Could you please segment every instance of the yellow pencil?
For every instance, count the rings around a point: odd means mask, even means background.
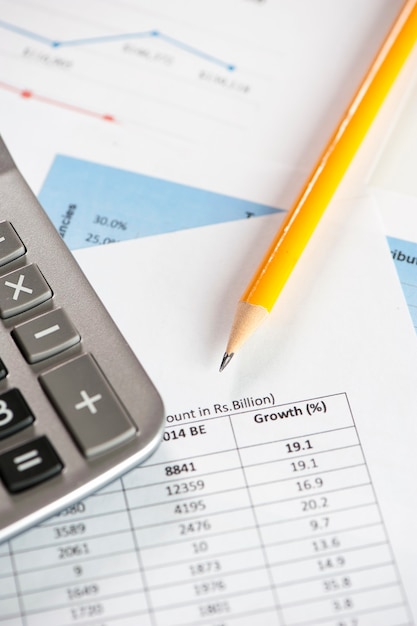
[[[220,372],[229,363],[234,354],[268,315],[343,177],[391,87],[417,39],[417,0],[406,0],[400,12],[351,102],[275,237],[253,277],[238,303],[227,346],[220,367]]]

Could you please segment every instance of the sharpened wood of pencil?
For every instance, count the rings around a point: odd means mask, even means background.
[[[406,0],[401,10],[357,91],[280,228],[238,304],[229,339],[220,367],[220,372],[224,369],[235,353],[268,315],[297,262],[370,127],[417,39],[417,0]]]

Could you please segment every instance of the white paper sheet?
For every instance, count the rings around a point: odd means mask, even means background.
[[[415,174],[415,165],[417,157],[417,66],[414,62],[414,70],[409,73],[408,86],[403,99],[403,103],[398,112],[385,146],[372,174],[370,181],[371,185],[385,191],[394,192],[402,195],[417,196],[417,180]],[[417,50],[412,55],[416,58]]]
[[[279,216],[269,216],[79,251],[76,257],[160,390],[166,404],[167,428],[162,446],[146,464],[91,497],[0,548],[0,566],[3,578],[0,621],[10,626],[26,626],[106,623],[110,626],[163,626],[209,624],[239,625],[352,624],[387,626],[412,624],[411,610],[416,615],[415,577],[417,557],[414,538],[416,454],[416,357],[414,334],[379,221],[370,198],[352,198],[340,195],[323,219],[270,318],[220,375],[218,369],[236,300],[277,225]]]
[[[273,564],[277,559],[271,532],[287,519],[286,505],[276,506],[266,523],[261,502],[279,500],[279,478],[274,476],[273,459],[281,456],[271,443],[281,438],[287,443],[295,436],[304,438],[317,427],[321,434],[340,418],[346,427],[353,415],[380,513],[398,570],[398,589],[383,569],[387,563],[379,528],[361,517],[360,475],[352,478],[348,472],[336,486],[329,475],[307,469],[307,491],[318,507],[317,494],[326,493],[347,514],[337,533],[322,533],[329,540],[332,536],[338,548],[327,546],[330,561],[321,573],[308,569],[318,554],[294,551],[298,541],[305,538],[311,549],[314,537],[302,531],[282,541],[280,549],[294,585],[305,579],[321,580],[321,588],[285,587],[279,567],[271,565],[273,585],[287,623],[336,623],[335,614],[350,615],[353,623],[373,625],[411,623],[400,588],[403,584],[410,604],[416,613],[415,581],[417,556],[414,538],[414,518],[417,502],[412,478],[416,475],[416,358],[414,336],[389,253],[369,199],[344,199],[326,215],[267,323],[260,329],[221,375],[217,371],[234,305],[246,280],[277,223],[277,218],[267,217],[234,225],[227,224],[122,244],[106,249],[78,251],[76,256],[165,397],[168,438],[153,458],[142,480],[140,471],[125,484],[144,487],[137,493],[137,505],[155,503],[151,483],[158,484],[160,464],[174,463],[174,458],[197,464],[224,449],[223,434],[209,431],[233,414],[242,461],[250,476],[250,466],[266,462],[262,494],[254,486],[252,506],[259,515],[266,559]],[[150,569],[163,567],[149,545],[167,542],[166,561],[178,559],[177,526],[165,512],[163,496],[146,518],[153,530],[138,534],[138,551],[142,537]],[[264,615],[265,623],[276,623],[278,609],[262,614],[269,601],[256,593],[242,604],[241,619],[230,619],[237,613],[237,602],[217,607],[225,624],[247,624],[249,615]],[[162,618],[156,608],[157,624],[199,623],[199,597],[188,597],[191,609]],[[229,533],[212,546],[212,532],[207,528],[198,537],[207,541],[209,556],[228,552]],[[296,421],[298,410],[304,411],[299,424],[291,426],[274,417],[263,423],[256,423],[255,415],[273,414],[283,409]],[[207,429],[208,437],[178,439],[177,434],[191,427]],[[345,394],[352,414],[351,418],[339,395],[327,422],[323,407],[332,406],[331,394]],[[348,428],[338,444],[327,442],[330,449],[352,445]],[[287,406],[272,410],[263,399],[258,410],[258,398],[273,398],[273,403]],[[183,545],[188,566],[204,555],[188,556],[186,536]],[[223,506],[202,516],[208,526]],[[233,514],[228,523],[240,529],[240,513]],[[190,493],[179,494],[178,504],[188,506]],[[247,593],[245,573],[235,593]],[[322,590],[329,578],[334,581],[333,595]],[[164,594],[174,602],[175,588],[167,584]],[[217,465],[194,475],[204,481]],[[204,501],[204,486],[190,501]],[[349,542],[350,533],[357,527],[357,545]],[[359,544],[363,549],[363,560],[353,558]],[[175,483],[187,482],[193,475],[182,474]],[[346,570],[349,590],[340,585]],[[226,589],[217,595],[225,602],[229,598]],[[311,501],[299,492],[299,503]],[[245,549],[238,539],[234,550]],[[321,477],[329,488],[321,491]],[[309,403],[313,412],[310,417],[305,410]],[[217,598],[213,588],[206,598]],[[165,491],[172,484],[166,476]],[[201,523],[202,515],[190,516]],[[337,604],[343,596],[346,606]],[[221,521],[215,528],[221,533]]]

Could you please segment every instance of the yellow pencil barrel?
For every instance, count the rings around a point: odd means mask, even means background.
[[[354,157],[390,89],[417,39],[417,1],[405,2],[404,8],[373,63],[317,163],[271,244],[240,301],[261,306],[270,311],[279,295]]]

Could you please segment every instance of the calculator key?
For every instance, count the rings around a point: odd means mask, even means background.
[[[8,371],[2,359],[0,359],[0,380],[2,380],[7,377],[8,373]]]
[[[0,224],[0,266],[5,265],[26,253],[25,247],[10,222],[6,221],[2,221]]]
[[[4,319],[11,317],[29,309],[51,298],[52,292],[37,266],[35,264],[31,264],[0,277],[0,316]]]
[[[34,486],[60,473],[63,469],[63,465],[47,437],[43,436],[4,453],[0,456],[0,475],[8,490],[12,493],[17,493]]]
[[[76,344],[80,341],[80,336],[63,309],[59,308],[19,325],[13,330],[12,335],[22,352],[24,356],[29,363],[35,363],[63,351]]]
[[[12,389],[0,395],[0,439],[4,439],[29,426],[34,422],[34,417],[21,392],[17,389]]]
[[[115,447],[132,439],[135,435],[136,429],[130,420],[125,410],[91,355],[85,354],[54,369],[40,376],[40,381],[48,396],[67,426],[85,456],[89,458],[110,451]]]

